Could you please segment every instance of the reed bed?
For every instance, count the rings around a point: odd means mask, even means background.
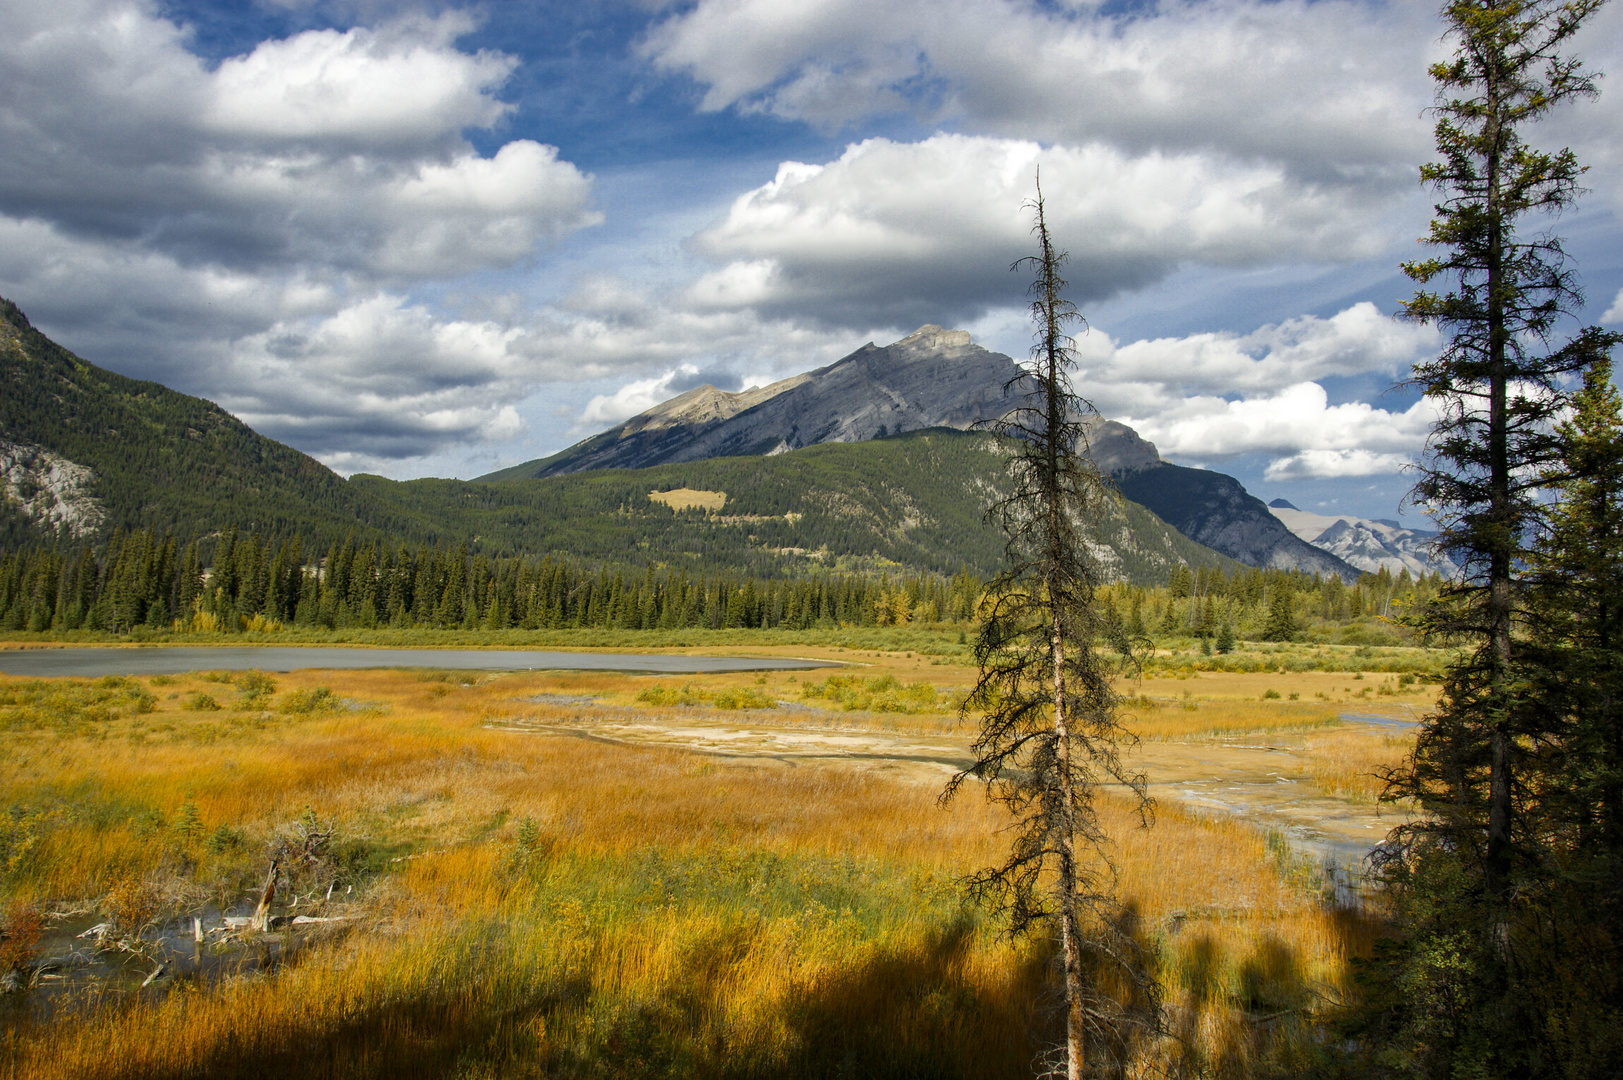
[[[1141,696],[1128,700],[1126,711],[1128,726],[1142,739],[1163,741],[1316,731],[1335,727],[1341,723],[1339,711],[1326,705],[1269,700],[1251,700],[1196,698],[1192,694],[1178,699]]]
[[[838,767],[719,762],[693,753],[501,729],[514,712],[564,719],[591,697],[627,708],[650,682],[613,674],[472,676],[459,673],[331,672],[283,675],[255,698],[242,676],[0,685],[0,797],[14,807],[1,834],[6,899],[105,910],[111,893],[138,882],[169,915],[242,900],[264,874],[267,845],[302,815],[335,825],[336,898],[320,910],[352,917],[255,973],[60,999],[45,1009],[11,1009],[0,1030],[0,1075],[9,1077],[494,1076],[1025,1076],[1054,1033],[1050,942],[1001,938],[995,920],[966,901],[956,880],[1001,854],[1003,814],[970,791],[943,809],[936,786]],[[1161,807],[1153,828],[1141,830],[1125,807],[1105,802],[1121,897],[1165,987],[1169,1034],[1142,1042],[1131,1075],[1194,1069],[1230,1075],[1284,1075],[1323,1048],[1314,1023],[1348,991],[1349,960],[1368,952],[1380,927],[1370,917],[1332,907],[1244,824]],[[1236,705],[1232,712],[1169,710],[1159,738],[1197,721],[1259,723]],[[702,683],[710,697],[757,682],[734,676]],[[686,706],[666,711],[726,719],[730,711]],[[220,710],[185,709],[195,693],[211,694]],[[945,724],[946,717],[901,715],[886,721]],[[1301,718],[1275,705],[1258,716]],[[853,725],[868,714],[830,712]]]
[[[1384,773],[1399,764],[1413,750],[1415,738],[1413,732],[1391,732],[1371,733],[1365,729],[1314,734],[1306,743],[1313,779],[1323,792],[1358,802],[1376,803],[1385,789]]]

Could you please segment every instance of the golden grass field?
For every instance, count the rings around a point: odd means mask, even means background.
[[[205,673],[157,679],[0,680],[0,795],[11,809],[0,836],[7,899],[48,915],[43,953],[68,948],[50,935],[97,920],[143,922],[142,953],[102,979],[43,977],[5,998],[0,1074],[8,1077],[1025,1076],[1053,1034],[1047,941],[1002,939],[995,919],[965,903],[956,879],[999,858],[1003,818],[972,791],[943,809],[936,796],[973,732],[954,709],[974,670],[913,655],[826,649],[856,670],[667,678],[577,673],[295,672],[260,681]],[[1316,1050],[1315,1026],[1350,990],[1349,960],[1369,950],[1380,926],[1375,914],[1327,902],[1323,872],[1245,815],[1211,810],[1200,777],[1243,790],[1257,768],[1301,796],[1368,830],[1378,766],[1397,762],[1407,746],[1399,728],[1338,723],[1336,713],[1368,699],[1391,716],[1426,706],[1428,690],[1384,677],[1301,672],[1152,679],[1124,686],[1159,806],[1150,830],[1107,801],[1120,887],[1163,984],[1168,1032],[1141,1044],[1132,1075],[1291,1076]],[[340,920],[305,929],[212,935],[202,948],[154,938],[193,914],[211,924],[252,904],[276,837],[292,835],[301,817],[334,826],[329,858],[294,875],[274,910]],[[167,972],[143,989],[137,984],[161,961]]]

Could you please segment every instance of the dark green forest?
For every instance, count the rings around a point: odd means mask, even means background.
[[[271,540],[232,531],[207,544],[149,530],[116,533],[105,545],[32,546],[0,556],[0,633],[133,635],[262,632],[302,628],[499,630],[865,627],[974,622],[987,585],[982,577],[962,567],[954,574],[892,572],[825,572],[757,577],[697,571],[678,565],[632,569],[549,555],[502,557],[470,552],[465,545],[408,545],[349,538],[322,551],[299,539]],[[1275,641],[1322,640],[1350,644],[1396,644],[1403,636],[1400,616],[1436,596],[1442,581],[1380,572],[1353,583],[1294,571],[1178,567],[1157,587],[1121,582],[1105,592],[1113,616],[1134,638],[1203,640],[1207,650],[1226,651],[1234,637]]]

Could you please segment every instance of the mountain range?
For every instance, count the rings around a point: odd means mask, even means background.
[[[1022,375],[1014,359],[973,344],[968,333],[927,325],[887,347],[869,343],[831,365],[766,386],[732,394],[707,385],[686,392],[559,453],[481,477],[484,481],[544,478],[593,469],[642,467],[726,456],[770,456],[822,443],[857,443],[897,433],[933,428],[970,429],[984,418],[1003,414],[1015,403],[1008,388]],[[1357,572],[1340,557],[1295,535],[1231,476],[1164,463],[1154,446],[1121,423],[1097,419],[1089,430],[1089,452],[1127,498],[1145,507],[1191,539],[1244,564],[1355,577]]]
[[[637,565],[686,561],[697,569],[763,573],[791,572],[796,565],[991,572],[1000,562],[1001,541],[980,510],[1004,480],[1002,452],[975,422],[1007,408],[1006,386],[1021,373],[1014,360],[972,344],[967,333],[928,326],[889,346],[868,345],[830,366],[740,394],[701,386],[563,452],[476,479],[397,481],[361,474],[344,479],[307,455],[259,435],[213,403],[100,369],[48,340],[9,300],[0,302],[0,538],[7,546],[53,536],[93,538],[112,528],[154,527],[202,537],[231,527],[326,545],[349,535],[410,543],[460,544],[492,553],[553,553]],[[1152,445],[1121,424],[1099,420],[1090,427],[1090,449],[1127,497],[1118,516],[1102,525],[1104,561],[1130,580],[1157,581],[1176,565],[1267,566],[1353,576],[1347,562],[1300,539],[1229,476],[1165,463]]]
[[[1383,568],[1395,575],[1406,569],[1414,576],[1429,572],[1440,572],[1446,577],[1454,577],[1459,572],[1454,563],[1435,549],[1436,532],[1409,528],[1391,520],[1317,514],[1301,510],[1281,498],[1268,503],[1272,513],[1298,537],[1324,550],[1334,553],[1359,570],[1377,574]]]

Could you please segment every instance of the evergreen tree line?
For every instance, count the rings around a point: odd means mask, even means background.
[[[1386,568],[1347,584],[1335,575],[1310,574],[1297,570],[1245,568],[1227,574],[1221,568],[1174,567],[1166,587],[1149,589],[1119,583],[1101,590],[1099,599],[1108,619],[1118,621],[1129,636],[1137,638],[1171,635],[1276,641],[1290,641],[1314,620],[1339,624],[1371,617],[1393,621],[1426,605],[1447,583],[1439,573],[1412,576],[1406,567],[1395,576]]]
[[[124,634],[137,627],[226,632],[282,626],[495,629],[613,628],[618,629],[863,626],[970,620],[983,587],[974,575],[814,575],[791,579],[741,578],[648,568],[639,574],[547,556],[502,558],[469,553],[466,545],[431,547],[349,539],[314,560],[299,537],[279,540],[228,532],[211,544],[149,529],[114,533],[102,547],[61,545],[14,549],[0,557],[0,630],[37,632],[85,630]]]
[[[212,542],[148,530],[118,531],[102,546],[62,544],[19,548],[0,556],[0,630],[40,632],[86,630],[125,634],[137,627],[233,631],[281,626],[520,629],[583,627],[642,629],[907,625],[914,622],[973,621],[985,586],[977,575],[823,575],[768,579],[647,569],[639,573],[551,557],[501,557],[469,553],[466,546],[394,545],[351,538],[313,559],[302,538],[278,540],[229,532]],[[1288,640],[1313,618],[1337,623],[1369,616],[1392,618],[1427,601],[1444,583],[1437,575],[1365,574],[1355,583],[1298,571],[1178,566],[1163,587],[1108,585],[1100,596],[1108,615],[1134,637],[1163,635],[1220,636]]]

